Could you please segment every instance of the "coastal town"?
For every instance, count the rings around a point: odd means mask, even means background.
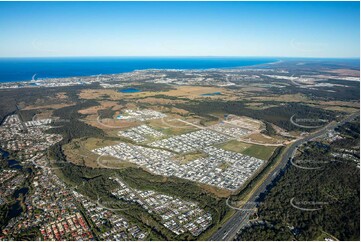
[[[259,68],[233,68],[231,69],[197,70],[183,70],[171,69],[166,71],[149,69],[147,70],[136,70],[132,72],[128,72],[116,74],[103,74],[88,76],[53,78],[37,78],[36,75],[20,82],[8,82],[0,83],[0,89],[34,88],[47,87],[47,88],[54,87],[85,86],[98,85],[102,88],[109,89],[119,89],[129,86],[129,79],[133,82],[153,83],[158,84],[182,86],[204,86],[227,87],[244,87],[244,83],[248,83],[248,85],[262,87],[269,84],[258,84],[258,82],[264,82],[270,80],[274,82],[271,86],[277,88],[286,88],[288,84],[281,84],[279,80],[287,80],[302,88],[310,89],[339,86],[339,84],[323,83],[325,81],[331,79],[339,79],[347,81],[359,81],[358,77],[348,75],[340,77],[331,73],[326,74],[322,74],[295,75],[291,73],[285,68],[269,68],[265,69]]]

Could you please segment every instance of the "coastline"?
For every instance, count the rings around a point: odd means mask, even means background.
[[[83,58],[79,59],[65,58],[55,58],[51,59],[47,58],[37,59],[33,59],[38,61],[33,68],[29,58],[23,63],[7,63],[5,59],[0,59],[4,64],[9,65],[9,68],[3,67],[5,74],[1,75],[1,64],[0,67],[0,84],[11,83],[15,84],[31,82],[33,77],[44,75],[39,80],[75,78],[85,78],[102,75],[119,75],[139,71],[175,71],[202,71],[246,68],[273,63],[280,60],[277,58],[250,58],[244,57],[240,58],[232,57],[212,57],[208,58],[204,57],[194,58],[147,58],[143,59],[139,58],[108,58],[92,59]],[[18,72],[18,68],[20,70],[27,69],[20,75],[26,75],[30,77],[19,79],[12,74]],[[49,70],[44,67],[43,75],[39,67],[49,65]],[[79,60],[85,60],[80,63]],[[261,62],[259,63],[251,63],[253,62]],[[144,64],[144,68],[140,67]],[[119,61],[114,63],[114,60]],[[95,60],[95,62],[88,63]],[[110,65],[114,66],[108,67]],[[65,74],[67,72],[70,74]]]

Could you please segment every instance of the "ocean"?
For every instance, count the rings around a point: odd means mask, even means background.
[[[261,58],[251,57],[247,58],[229,57],[72,57],[62,58],[0,58],[0,82],[6,82],[29,81],[36,74],[35,79],[42,78],[54,78],[78,76],[86,76],[104,74],[112,74],[130,72],[135,70],[154,69],[199,69],[226,68],[250,66],[274,62],[279,60],[275,58]]]

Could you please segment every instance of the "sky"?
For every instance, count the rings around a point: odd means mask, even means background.
[[[0,57],[36,57],[79,56],[224,56],[301,57],[359,57],[360,49],[360,2],[354,2],[0,2]]]

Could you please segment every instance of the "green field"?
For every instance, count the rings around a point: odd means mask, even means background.
[[[276,148],[276,147],[258,145],[256,144],[252,144],[233,140],[228,142],[221,145],[220,148],[231,151],[240,153],[254,157],[264,160],[268,160],[271,156]]]

